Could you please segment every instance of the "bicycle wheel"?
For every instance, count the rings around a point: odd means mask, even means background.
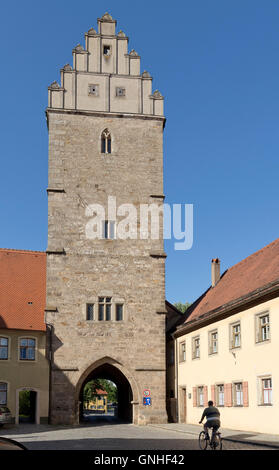
[[[212,446],[213,450],[222,450],[222,439],[220,433],[216,433],[214,437],[214,442],[213,440]]]
[[[201,431],[199,435],[199,446],[201,450],[206,450],[208,444],[208,440],[206,439],[206,435],[204,431]]]

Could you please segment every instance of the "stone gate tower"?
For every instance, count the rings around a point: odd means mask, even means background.
[[[78,424],[81,413],[83,388],[88,380],[99,377],[112,380],[118,386],[119,416],[138,424],[167,421],[165,383],[166,368],[165,353],[165,261],[161,214],[159,218],[159,239],[141,236],[138,221],[130,238],[124,239],[117,235],[117,225],[127,217],[124,204],[133,205],[139,215],[141,204],[163,204],[163,131],[165,120],[163,113],[163,96],[156,90],[152,95],[152,78],[148,72],[140,73],[140,56],[133,50],[128,53],[128,37],[121,31],[116,34],[116,22],[107,12],[98,22],[98,33],[92,28],[85,35],[85,49],[79,44],[73,50],[73,66],[67,64],[61,71],[61,85],[54,81],[49,88],[49,104],[46,112],[49,132],[49,153],[47,281],[46,321],[48,325],[51,363],[51,381],[50,414],[52,423]],[[92,233],[95,214],[91,204],[98,204],[105,209],[98,239]],[[151,405],[143,405],[144,390],[150,390]],[[116,211],[107,212],[108,199],[116,201]]]

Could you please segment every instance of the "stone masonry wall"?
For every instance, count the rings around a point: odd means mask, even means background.
[[[90,218],[85,212],[89,204],[98,203],[106,207],[108,196],[116,196],[117,206],[124,203],[134,204],[138,209],[140,204],[163,203],[163,151],[162,146],[163,118],[157,117],[104,115],[48,110],[49,140],[49,230],[47,266],[47,303],[46,320],[53,325],[51,405],[52,423],[78,423],[78,401],[81,377],[100,361],[112,361],[117,368],[122,371],[131,384],[133,395],[133,422],[139,424],[151,422],[166,422],[165,375],[165,299],[165,263],[162,234],[162,217],[160,217],[160,240],[91,240],[86,237],[85,227]],[[95,314],[99,295],[112,297],[112,302],[124,302],[124,320],[120,322],[112,321],[86,321],[86,303],[95,303]],[[102,132],[107,127],[112,134],[112,154],[102,154],[100,140]],[[152,406],[142,406],[142,393],[146,388],[151,390]]]

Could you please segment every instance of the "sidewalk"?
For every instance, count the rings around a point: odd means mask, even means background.
[[[221,427],[220,430],[223,440],[250,444],[261,445],[268,447],[277,448],[279,449],[279,435],[256,433],[245,431],[228,429]],[[151,424],[150,426],[171,431],[198,436],[202,429],[201,425],[186,424],[172,423],[166,424]]]

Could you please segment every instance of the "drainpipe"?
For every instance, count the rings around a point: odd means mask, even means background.
[[[179,422],[178,405],[178,357],[177,342],[177,338],[175,338],[175,365],[176,373],[175,371],[176,379],[176,415],[177,423]]]

